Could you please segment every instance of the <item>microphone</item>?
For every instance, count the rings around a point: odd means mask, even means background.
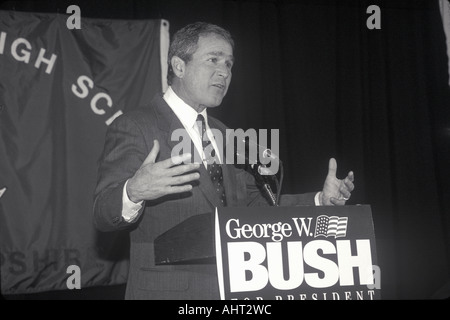
[[[240,152],[238,148],[235,153],[236,157],[244,163],[249,164],[252,170],[251,171],[255,178],[260,184],[273,206],[279,206],[279,201],[283,176],[283,169],[281,160],[271,149],[262,146],[251,140],[246,141],[245,137],[242,141],[245,147],[243,152]],[[249,150],[255,150],[255,146],[259,153],[264,159],[268,159],[267,163],[262,162],[258,157],[250,158],[246,151]],[[276,196],[273,192],[270,183],[270,179],[276,183],[277,191]],[[279,181],[276,175],[280,167],[281,169],[281,177]],[[266,166],[269,162],[272,163],[270,167]],[[249,148],[253,145],[253,149]]]
[[[240,164],[249,164],[251,168],[263,176],[267,176],[276,175],[278,171],[279,165],[281,163],[281,159],[269,148],[262,146],[255,142],[251,140],[242,139],[245,147],[243,152],[240,152],[238,147],[235,153],[239,162],[244,162]],[[255,147],[261,157],[268,160],[266,161],[261,161],[260,157],[255,157],[257,156],[250,157],[247,150],[255,150]],[[270,168],[266,165],[271,163]]]

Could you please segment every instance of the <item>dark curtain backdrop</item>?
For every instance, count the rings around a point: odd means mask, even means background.
[[[171,34],[184,25],[199,20],[216,23],[230,30],[236,41],[233,79],[228,95],[221,106],[210,111],[232,128],[280,129],[280,154],[285,170],[283,193],[293,193],[320,190],[326,175],[329,157],[336,157],[338,164],[338,176],[343,178],[349,170],[355,171],[356,187],[349,204],[368,204],[372,206],[381,276],[382,299],[421,299],[450,297],[449,281],[450,275],[450,210],[448,200],[450,192],[450,89],[448,79],[445,39],[437,0],[433,1],[275,1],[217,1],[132,0],[128,1],[7,1],[0,4],[0,9],[10,10],[64,13],[70,4],[79,4],[82,16],[96,18],[141,19],[163,18],[169,20]],[[105,288],[96,292],[95,288],[75,293],[50,293],[32,296],[50,298],[66,297],[122,298],[123,288]],[[368,30],[366,8],[374,3],[381,8],[381,30]]]

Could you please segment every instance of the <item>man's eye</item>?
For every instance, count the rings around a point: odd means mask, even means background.
[[[215,63],[217,63],[218,59],[217,61],[217,58],[209,58],[208,61]]]

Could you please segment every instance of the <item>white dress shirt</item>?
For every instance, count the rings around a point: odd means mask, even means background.
[[[199,113],[187,104],[169,87],[163,97],[164,99],[178,118],[183,125],[185,129],[189,135],[195,146],[197,151],[201,156],[206,169],[207,164],[205,160],[205,156],[203,151],[202,136],[197,125],[196,121],[199,114],[200,114],[204,117],[206,125],[206,133],[214,148],[220,164],[221,162],[221,152],[218,152],[219,150],[213,134],[208,124],[207,109],[206,107],[201,113]]]
[[[170,86],[165,93],[163,98],[181,122],[189,135],[202,159],[206,168],[207,163],[206,163],[202,145],[202,137],[197,125],[196,120],[198,115],[197,111],[184,102],[173,90]],[[127,194],[126,189],[128,181],[124,185],[122,200],[123,205],[122,210],[122,217],[128,222],[132,222],[136,217],[139,211],[142,207],[143,201],[135,203],[130,200]],[[220,153],[213,135],[209,127],[206,108],[199,114],[202,114],[206,123],[206,132],[215,150],[220,162],[221,162],[221,153]],[[316,206],[320,205],[319,197],[321,192],[318,192],[314,198]]]
[[[169,87],[164,94],[163,98],[181,122],[193,142],[196,149],[200,155],[206,168],[207,164],[205,160],[205,156],[203,151],[202,138],[201,134],[199,131],[196,121],[199,113],[187,104],[175,93],[171,87]],[[122,208],[122,217],[128,222],[132,222],[136,217],[139,211],[142,207],[143,201],[135,203],[130,200],[127,194],[126,189],[128,181],[127,181],[124,186],[122,198],[123,207]],[[208,124],[207,109],[205,108],[200,114],[204,117],[206,125],[206,133],[214,148],[219,161],[221,164],[221,152],[218,152],[219,150],[213,134]]]

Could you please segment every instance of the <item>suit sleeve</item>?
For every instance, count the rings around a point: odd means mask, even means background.
[[[243,179],[244,179],[246,184],[247,198],[247,206],[269,206],[270,204],[266,197],[262,195],[262,190],[258,187],[254,177],[251,174],[244,170],[239,170],[238,175],[242,175]],[[280,200],[279,202],[280,206],[290,206],[311,205],[315,205],[314,198],[317,192],[309,192],[311,193],[297,194],[284,194],[280,195]]]
[[[111,231],[123,229],[132,225],[124,220],[122,216],[122,195],[124,186],[127,180],[132,177],[139,168],[148,154],[149,150],[148,146],[138,124],[132,119],[126,115],[122,115],[115,120],[108,128],[106,135],[104,149],[99,162],[97,185],[95,190],[94,199],[94,223],[96,228],[101,231]]]

